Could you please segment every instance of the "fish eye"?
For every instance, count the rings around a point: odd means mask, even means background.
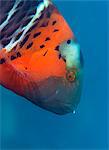
[[[71,42],[71,40],[69,40],[68,39],[67,44],[70,44]]]
[[[67,72],[66,77],[69,82],[74,82],[76,78],[76,76],[75,71],[70,71],[72,72]]]

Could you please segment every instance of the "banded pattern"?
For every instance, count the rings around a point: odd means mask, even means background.
[[[35,22],[41,15],[43,10],[49,6],[49,0],[30,0],[32,1],[24,0],[7,0],[9,1],[2,0],[0,3],[1,3],[0,16],[0,49],[2,48],[6,48],[7,52],[11,51],[11,49],[17,45],[20,41],[22,41],[28,31],[34,26],[36,22]]]

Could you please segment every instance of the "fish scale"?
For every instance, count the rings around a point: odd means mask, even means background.
[[[24,97],[36,105],[44,109],[57,114],[62,115],[72,112],[76,109],[76,107],[79,102],[81,93],[82,81],[82,72],[83,64],[82,66],[83,59],[82,55],[80,51],[80,46],[75,39],[74,35],[69,26],[63,17],[53,3],[49,0],[40,0],[32,1],[16,0],[11,5],[3,4],[2,3],[3,9],[2,13],[5,18],[0,26],[1,32],[0,49],[0,85],[1,85],[14,92],[19,95]],[[5,12],[9,12],[7,18],[5,16]],[[18,23],[15,23],[17,19]]]
[[[5,41],[7,42],[3,43],[4,38],[3,40],[3,37],[1,41],[0,42],[0,43],[2,46],[2,48],[6,47],[7,51],[9,51],[24,37],[26,33],[29,29],[34,23],[30,21],[35,18],[33,17],[37,18],[40,17],[40,12],[37,12],[41,4],[45,7],[46,7],[43,0],[29,1],[19,0],[18,2],[18,0],[11,3],[14,4],[10,6],[12,7],[10,7],[7,5],[6,4],[4,8],[5,12],[1,10],[0,17],[0,18],[6,15],[7,15],[7,18],[1,22],[0,28],[1,36],[5,34],[5,36],[7,35],[11,36],[11,40],[10,41],[6,41],[6,38]],[[22,38],[17,42],[15,41],[15,37],[20,33],[22,32]],[[34,10],[36,11],[36,17],[35,17],[33,9]],[[24,2],[23,5],[20,5],[21,2]],[[32,23],[30,24],[32,25],[28,26],[30,22]],[[26,27],[28,30],[25,32]],[[10,8],[10,10],[8,9]],[[23,15],[22,13],[23,11]]]

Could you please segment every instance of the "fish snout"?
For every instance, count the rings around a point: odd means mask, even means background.
[[[81,77],[80,75],[77,79],[73,71],[69,73],[70,75],[67,74],[67,79],[59,77],[51,77],[47,79],[44,81],[40,82],[38,86],[39,88],[39,96],[40,94],[38,101],[35,101],[36,104],[42,108],[46,109],[46,110],[50,111],[59,115],[62,115],[73,112],[77,107],[78,103],[79,104],[81,93]],[[72,76],[73,77],[68,77],[68,76]]]

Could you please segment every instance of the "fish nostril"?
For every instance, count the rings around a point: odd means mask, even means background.
[[[67,44],[70,44],[71,42],[71,40],[69,40],[68,39]]]

